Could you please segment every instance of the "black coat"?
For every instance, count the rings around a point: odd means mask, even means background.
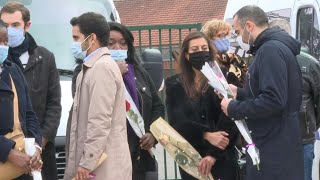
[[[212,170],[212,173],[215,179],[220,178],[224,180],[236,180],[238,175],[236,159],[236,152],[234,146],[238,139],[239,134],[234,122],[229,119],[222,113],[220,105],[221,100],[217,96],[211,87],[197,100],[193,100],[188,97],[182,85],[179,75],[175,75],[166,80],[166,105],[169,124],[181,135],[199,152],[202,157],[209,155],[216,158],[217,160]],[[229,144],[225,150],[222,150],[208,143],[203,137],[203,132],[214,132],[217,131],[226,131],[229,135]],[[182,172],[182,175],[186,176]]]
[[[33,38],[30,34],[26,33],[29,39],[29,47],[28,51],[29,55],[29,61],[24,69],[20,61],[12,60],[20,67],[23,72],[29,88],[29,92],[32,103],[33,108],[37,115],[39,120],[42,131],[42,135],[49,141],[53,142],[56,136],[57,130],[60,122],[61,112],[61,91],[59,75],[56,65],[54,55],[44,47],[38,46]]]
[[[4,137],[4,135],[12,131],[14,121],[13,118],[13,94],[11,84],[10,74],[14,82],[18,96],[19,106],[19,114],[20,122],[23,132],[26,137],[31,137],[35,138],[37,143],[41,145],[41,131],[39,123],[37,117],[32,108],[31,101],[29,97],[28,92],[27,84],[21,71],[14,63],[11,64],[10,62],[6,61],[1,74],[0,75],[0,119],[1,123],[0,130],[0,162],[6,162],[10,151],[14,146],[15,142],[11,140]],[[18,179],[28,179],[24,176]]]
[[[158,95],[158,91],[156,89],[152,79],[148,73],[144,68],[139,65],[134,65],[136,80],[136,86],[138,93],[139,100],[140,106],[140,112],[144,120],[145,128],[145,132],[150,132],[150,126],[154,121],[160,117],[164,117],[165,112],[165,108],[161,100]],[[156,166],[154,158],[152,158],[148,151],[140,149],[140,141],[139,143],[140,138],[136,135],[129,123],[127,122],[128,141],[132,159],[133,171],[137,172],[156,171]]]
[[[314,132],[319,128],[320,122],[320,65],[319,61],[310,55],[301,52],[297,57],[298,62],[302,73],[303,85],[303,95],[302,102],[300,110],[300,126],[302,134],[302,138],[303,144],[307,144],[314,143],[315,139]]]
[[[261,158],[260,171],[253,165],[250,157],[247,157],[247,180],[301,180],[304,178],[303,173],[303,157],[298,115],[302,98],[302,85],[301,72],[296,57],[300,51],[300,43],[285,32],[277,28],[268,28],[258,36],[250,50],[254,57],[253,63],[251,65],[247,74],[246,84],[244,89],[238,89],[238,93],[237,100],[231,101],[228,108],[228,113],[231,118],[238,119],[247,119],[247,124],[254,142],[259,149]]]

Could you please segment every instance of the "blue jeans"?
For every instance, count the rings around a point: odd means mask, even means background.
[[[305,144],[304,147],[304,180],[312,180],[312,167],[314,156],[314,145],[313,143],[311,144]]]

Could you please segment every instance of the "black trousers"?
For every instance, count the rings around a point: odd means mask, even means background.
[[[57,171],[56,161],[55,154],[56,153],[54,143],[50,142],[48,142],[44,150],[43,151],[42,156],[43,164],[44,162],[42,169],[42,174],[43,180],[58,180]]]

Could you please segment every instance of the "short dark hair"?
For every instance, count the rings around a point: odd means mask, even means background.
[[[87,37],[88,36],[92,33],[96,34],[97,38],[100,43],[101,47],[106,47],[108,44],[110,33],[110,29],[107,22],[106,18],[100,14],[92,12],[88,12],[83,14],[78,17],[75,17],[71,19],[70,24],[73,26],[79,26],[79,31]]]
[[[139,60],[136,54],[136,51],[134,45],[134,39],[133,35],[129,29],[124,25],[116,22],[108,22],[110,29],[110,31],[116,31],[121,33],[125,40],[128,47],[128,58],[125,60],[129,63],[132,64],[139,64],[140,61]]]
[[[241,26],[245,26],[245,24],[248,20],[252,21],[259,27],[263,27],[268,26],[268,18],[266,14],[260,7],[252,5],[242,7],[239,11],[238,9],[237,13],[233,16],[237,16],[240,24]]]
[[[26,23],[30,21],[30,13],[28,9],[22,4],[18,2],[9,2],[4,6],[3,6],[0,12],[0,16],[4,13],[9,13],[11,14],[17,12],[15,11],[20,11],[22,15],[22,18],[26,26]]]

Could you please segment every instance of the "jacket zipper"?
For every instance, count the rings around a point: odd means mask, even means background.
[[[304,106],[304,110],[305,122],[307,130],[307,134],[311,133],[310,132],[309,124],[307,120],[307,115],[306,106]]]
[[[250,73],[248,73],[248,77],[249,83],[248,82],[249,88],[253,97],[255,98],[255,96],[252,89],[251,84],[251,78]]]

